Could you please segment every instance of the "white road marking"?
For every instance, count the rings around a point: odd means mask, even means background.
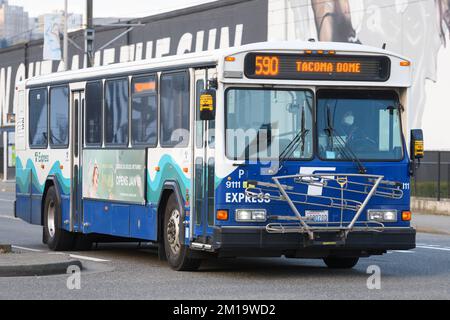
[[[445,251],[449,251],[450,253],[450,248],[439,247],[431,246],[417,246],[417,248],[424,249],[434,250]]]
[[[13,245],[12,248],[20,250],[28,251],[33,252],[45,252],[42,250],[34,249],[23,247]]]
[[[1,199],[0,197],[0,202],[14,203],[15,200],[7,199]]]
[[[18,218],[16,218],[12,216],[2,215],[0,215],[0,218],[12,220],[21,220]]]
[[[391,252],[395,253],[399,253],[412,254],[416,253],[417,252],[413,251],[399,250],[395,250]]]
[[[90,261],[95,262],[110,262],[110,260],[106,260],[97,258],[83,256],[79,255],[69,254],[70,257],[73,258],[77,259]]]
[[[29,248],[18,246],[13,245],[12,248],[25,251],[40,253],[46,253],[50,255],[65,255],[65,253],[51,252],[47,252],[43,250]],[[69,257],[76,259],[85,260],[95,262],[110,262],[110,260],[101,259],[92,257],[83,256],[81,255],[69,254]]]

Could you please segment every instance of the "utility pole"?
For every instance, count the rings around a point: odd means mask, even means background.
[[[64,70],[67,71],[69,67],[68,63],[69,58],[67,57],[69,56],[68,51],[68,0],[65,0],[64,7],[64,33],[63,48],[63,52],[64,58],[63,56],[64,64]]]
[[[95,32],[93,22],[93,0],[86,0],[86,18],[85,41],[85,51],[87,62],[86,66],[88,67],[88,68],[93,66],[94,62],[94,46]]]

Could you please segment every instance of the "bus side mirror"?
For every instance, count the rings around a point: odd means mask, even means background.
[[[216,112],[216,92],[215,90],[207,89],[209,90],[204,90],[201,92],[199,102],[200,120],[205,121],[210,121],[215,120]]]
[[[411,160],[413,161],[420,160],[424,158],[424,138],[423,131],[419,129],[417,129],[411,131]]]

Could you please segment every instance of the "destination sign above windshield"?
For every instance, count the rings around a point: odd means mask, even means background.
[[[369,81],[380,82],[387,81],[390,76],[390,58],[382,56],[355,56],[300,54],[278,54],[256,53],[251,53],[246,56],[245,65],[245,73],[247,78],[258,79],[308,80],[341,81]]]

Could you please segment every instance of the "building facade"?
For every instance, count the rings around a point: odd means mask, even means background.
[[[2,39],[5,45],[9,45],[28,40],[30,31],[29,26],[29,17],[27,12],[23,8],[19,6],[9,5],[7,0],[2,0],[4,1],[0,1],[0,39]]]
[[[446,137],[450,136],[450,127],[446,123],[450,113],[444,102],[448,100],[450,79],[450,53],[448,48],[450,20],[449,0],[425,0],[419,1],[385,0],[222,0],[131,21],[131,23],[141,22],[144,26],[135,28],[102,50],[95,53],[95,65],[103,65],[208,50],[265,41],[284,40],[305,40],[350,42],[361,43],[378,47],[386,46],[389,50],[400,53],[412,59],[414,68],[414,101],[410,102],[409,127],[425,129],[428,150],[450,149],[450,143]],[[43,40],[38,40],[0,50],[0,77],[1,143],[0,155],[2,159],[0,165],[4,179],[13,179],[14,172],[14,137],[15,105],[17,98],[14,93],[15,83],[33,76],[55,72],[62,69],[62,63],[42,60]],[[122,26],[97,27],[95,47],[100,48],[128,29]],[[86,66],[86,60],[83,52],[71,45],[69,49],[69,68],[78,69]],[[84,47],[84,35],[82,30],[70,34],[71,39],[80,47]]]

